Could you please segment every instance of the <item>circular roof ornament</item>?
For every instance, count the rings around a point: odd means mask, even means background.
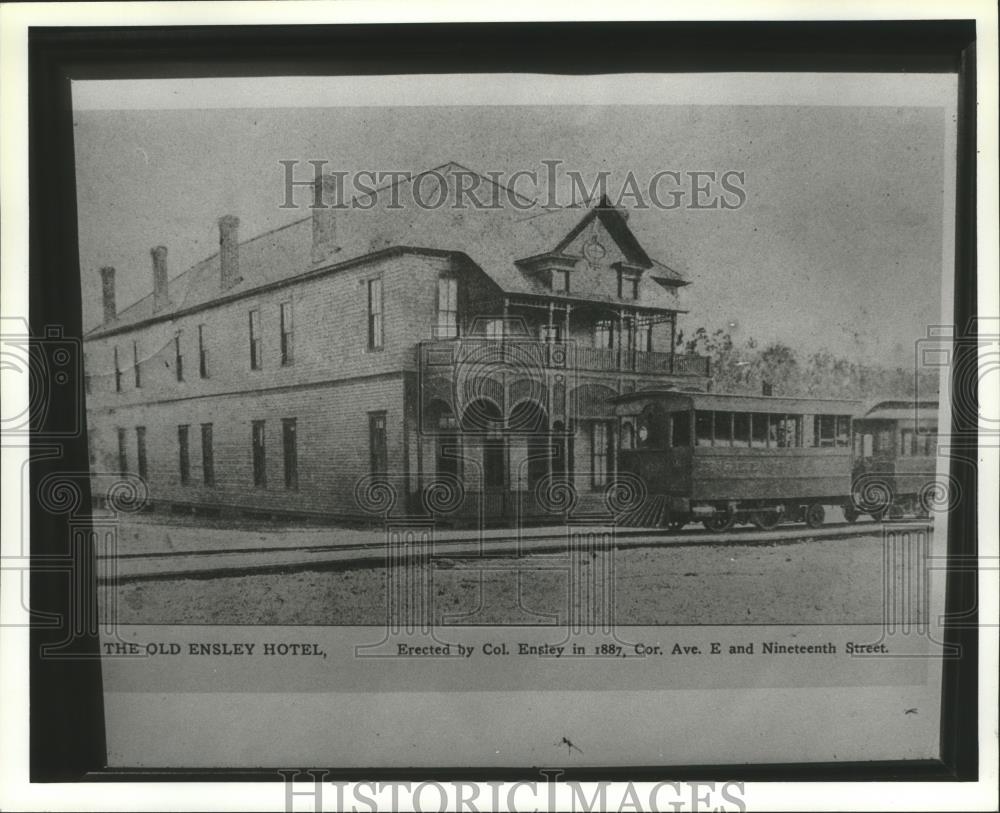
[[[603,245],[599,242],[596,234],[593,234],[590,238],[584,245],[582,250],[584,256],[590,265],[594,266],[602,260],[606,256],[607,252]]]

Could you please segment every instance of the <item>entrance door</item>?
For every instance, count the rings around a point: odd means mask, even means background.
[[[507,482],[507,451],[505,441],[501,438],[484,438],[482,447],[483,455],[483,483],[484,515],[486,519],[496,520],[504,517],[506,510]]]

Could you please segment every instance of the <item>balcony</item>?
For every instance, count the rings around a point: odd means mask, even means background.
[[[453,365],[506,365],[610,373],[629,372],[648,375],[706,377],[709,373],[709,357],[653,351],[599,348],[560,342],[550,343],[513,338],[502,340],[496,339],[464,338],[421,343],[421,359],[423,364],[432,366]]]

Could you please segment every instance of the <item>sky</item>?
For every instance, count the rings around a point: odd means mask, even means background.
[[[116,266],[119,311],[152,290],[150,247],[167,245],[171,277],[218,250],[217,218],[230,212],[241,217],[241,240],[303,217],[309,212],[280,209],[284,199],[284,159],[301,161],[301,178],[310,176],[307,160],[325,159],[330,169],[420,171],[453,161],[481,172],[544,171],[543,160],[560,160],[560,184],[569,168],[590,177],[607,170],[615,190],[630,172],[643,182],[661,171],[742,171],[746,201],[739,209],[633,209],[629,221],[649,254],[688,278],[681,327],[688,333],[701,326],[728,329],[736,340],[782,341],[804,354],[824,349],[859,360],[894,365],[912,363],[914,343],[941,320],[941,284],[952,239],[943,227],[949,210],[947,150],[953,147],[953,113],[940,104],[940,82],[929,93],[899,93],[899,88],[822,80],[783,87],[773,77],[743,92],[741,84],[685,78],[686,85],[661,88],[620,77],[609,86],[542,84],[512,81],[469,92],[432,77],[416,90],[369,77],[362,107],[356,86],[345,96],[274,91],[274,82],[227,91],[200,84],[135,92],[109,83],[78,94],[74,125],[85,329],[100,323],[100,266]]]

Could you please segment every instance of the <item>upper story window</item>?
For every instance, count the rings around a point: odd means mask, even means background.
[[[122,371],[120,366],[118,346],[113,348],[114,362],[114,368],[115,386],[116,392],[122,392]]]
[[[292,301],[287,301],[280,304],[280,344],[281,362],[282,366],[290,365],[293,361],[293,318]]]
[[[134,384],[136,388],[141,388],[141,371],[139,355],[138,342],[133,340],[133,357],[134,361],[133,365],[134,375]]]
[[[367,279],[367,316],[368,350],[382,349],[384,341],[383,320],[383,297],[382,278]]]
[[[438,310],[437,337],[444,339],[458,337],[458,283],[455,278],[443,277],[438,280]]]
[[[183,367],[183,359],[181,341],[179,333],[174,339],[176,380],[179,382],[183,382],[184,378]]]
[[[208,351],[205,339],[205,325],[199,325],[198,330],[199,364],[199,374],[201,378],[208,378]]]
[[[639,297],[639,275],[630,273],[620,270],[618,273],[618,297],[622,299],[637,300]]]
[[[262,364],[262,346],[261,337],[260,314],[259,309],[254,309],[249,312],[250,365],[251,369],[256,370],[261,368]]]

